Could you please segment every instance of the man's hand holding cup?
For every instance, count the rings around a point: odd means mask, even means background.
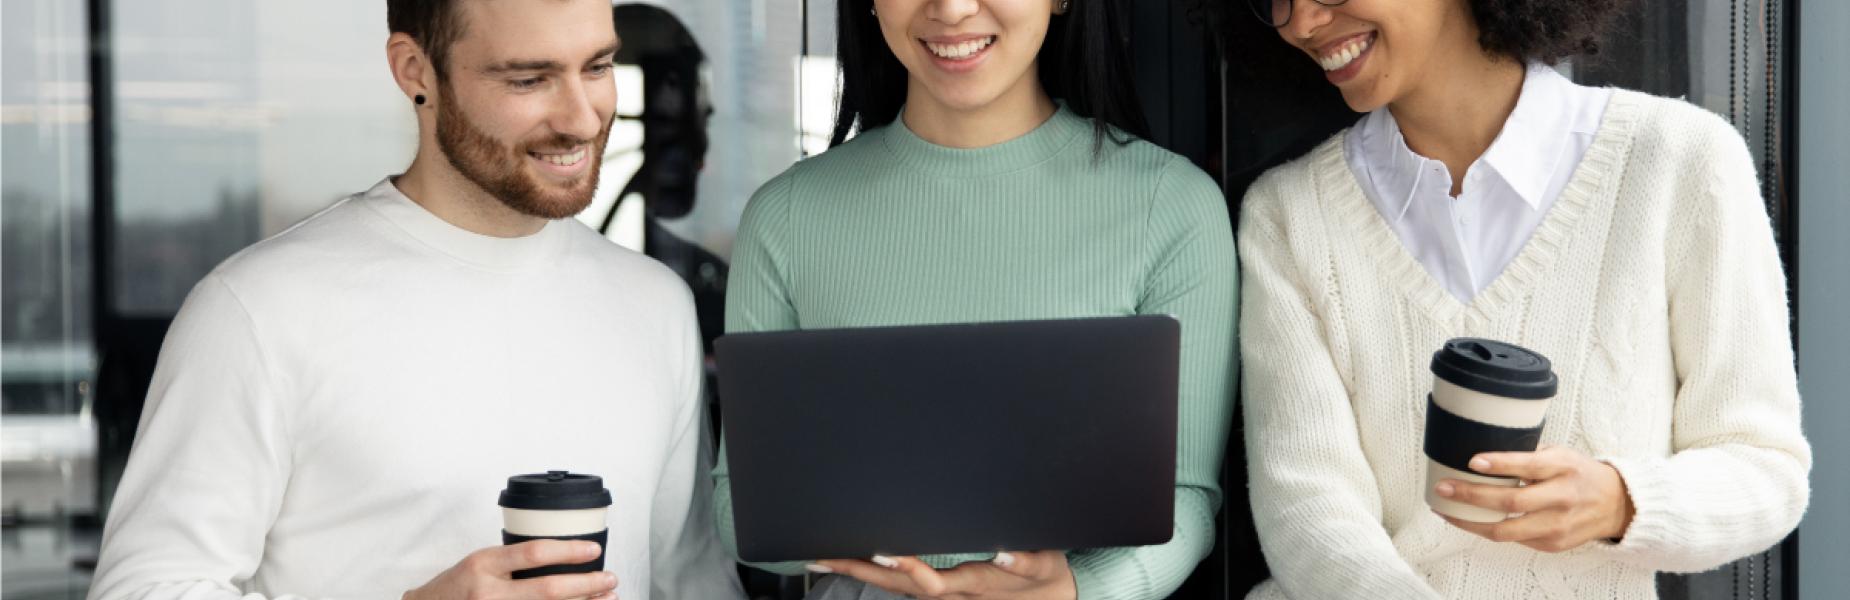
[[[615,600],[615,575],[602,571],[608,534],[607,513],[613,497],[599,476],[563,471],[511,476],[499,499],[504,518],[503,545],[476,551],[426,585],[405,594],[405,600],[458,599]]]
[[[599,557],[603,550],[597,543],[584,541],[536,540],[519,544],[489,547],[472,553],[422,586],[403,595],[404,600],[487,600],[491,599],[560,600],[587,598],[594,600],[614,600],[617,581],[613,574],[602,571],[553,575],[526,579],[515,579],[513,573],[547,566],[580,564]]]

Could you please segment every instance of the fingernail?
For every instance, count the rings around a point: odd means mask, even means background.
[[[600,578],[604,585],[614,587],[617,583],[616,577],[613,573],[607,572],[602,572]]]
[[[1440,482],[1435,489],[1438,494],[1443,497],[1451,497],[1455,491],[1453,486],[1447,482]]]
[[[833,573],[834,570],[824,565],[817,563],[809,563],[805,565],[805,569],[813,573],[826,574]]]
[[[900,563],[894,558],[882,555],[874,555],[872,558],[872,562],[881,566],[889,568],[896,568]]]
[[[1016,560],[1014,556],[1007,552],[998,552],[992,561],[995,565],[1006,568],[1012,566]]]
[[[1490,469],[1492,465],[1490,461],[1481,457],[1475,457],[1470,461],[1469,465],[1472,470],[1483,471]]]
[[[601,548],[598,544],[588,542],[580,544],[580,554],[588,558],[594,558],[601,552]]]

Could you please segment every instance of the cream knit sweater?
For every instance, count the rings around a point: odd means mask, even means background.
[[[1655,598],[1653,571],[1703,571],[1775,544],[1795,527],[1807,505],[1810,450],[1802,435],[1783,274],[1743,139],[1717,116],[1682,102],[1618,90],[1579,169],[1526,247],[1495,281],[1467,306],[1448,294],[1410,257],[1365,197],[1344,161],[1342,134],[1259,179],[1245,199],[1238,239],[1245,289],[1241,323],[1246,433],[1253,509],[1272,578],[1254,590],[1250,598]],[[1422,440],[1431,354],[1446,338],[1469,335],[1512,341],[1550,356],[1562,383],[1548,413],[1543,443],[1568,446],[1615,465],[1629,489],[1637,514],[1620,544],[1593,543],[1556,555],[1484,540],[1447,524],[1424,505]]]

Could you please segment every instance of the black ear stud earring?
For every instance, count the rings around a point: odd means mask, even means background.
[[[426,97],[422,94],[418,94],[414,96],[414,103],[421,106],[426,103]]]

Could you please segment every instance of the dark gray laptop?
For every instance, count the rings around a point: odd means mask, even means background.
[[[722,413],[740,558],[752,562],[1014,550],[1024,551],[1146,545],[1166,542],[1172,537],[1180,323],[1163,315],[1060,320],[728,334],[716,341]]]

